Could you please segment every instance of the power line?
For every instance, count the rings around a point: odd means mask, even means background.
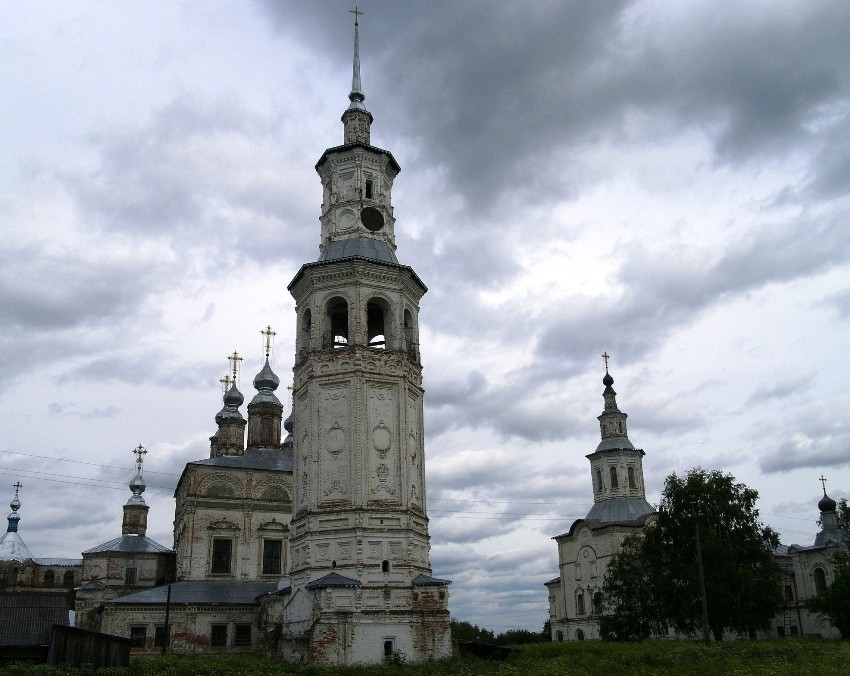
[[[108,465],[78,460],[48,456],[12,451],[0,450],[0,453],[12,454],[17,455],[48,460],[72,463],[105,468],[122,470],[123,471],[132,470],[132,468]],[[168,476],[180,476],[179,474],[149,470],[145,470],[145,474],[156,474]]]

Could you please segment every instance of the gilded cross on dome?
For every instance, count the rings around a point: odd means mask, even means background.
[[[271,349],[271,344],[273,337],[277,335],[268,324],[266,328],[259,333],[264,336],[265,342],[265,354],[268,359]]]
[[[219,380],[223,387],[223,392],[227,392],[230,388],[234,381],[233,380],[228,373],[224,377]]]
[[[141,444],[132,451],[136,456],[136,472],[141,473],[142,466],[144,457],[147,453],[147,451]]]
[[[822,474],[819,480],[822,484],[823,490],[825,495],[826,495],[825,486],[827,480],[826,479]]]
[[[227,358],[231,363],[232,367],[233,379],[233,383],[235,384],[238,372],[239,366],[239,362],[243,361],[242,357],[238,355],[238,352],[234,350],[233,354]]]
[[[607,353],[607,351],[602,353],[602,358],[603,358],[606,370],[606,373],[608,373],[608,361],[610,357]]]

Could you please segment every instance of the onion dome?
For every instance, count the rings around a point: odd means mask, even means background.
[[[272,403],[282,405],[279,400],[273,392],[279,387],[280,381],[279,377],[272,371],[267,356],[264,366],[254,379],[253,383],[258,392],[252,400],[250,404],[265,403]]]
[[[837,505],[836,501],[829,497],[824,490],[824,495],[821,499],[818,504],[818,509],[822,512],[832,512],[836,511]]]
[[[224,408],[216,415],[215,422],[220,425],[223,421],[232,420],[245,420],[237,408],[244,402],[244,397],[236,387],[234,383],[229,390],[223,395]]]
[[[145,504],[144,498],[142,497],[142,493],[146,490],[146,486],[140,470],[138,470],[129,484],[132,495],[128,500],[127,505],[135,504]]]
[[[291,449],[293,445],[293,417],[291,413],[285,420],[283,424],[285,429],[287,433],[285,438],[282,444],[283,448]]]
[[[611,386],[614,382],[614,380],[612,376],[606,370],[606,374],[603,378],[603,383],[606,387],[607,388]]]

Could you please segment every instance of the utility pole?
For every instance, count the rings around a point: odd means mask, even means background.
[[[699,523],[697,519],[694,519],[695,531],[696,553],[698,568],[701,595],[702,615],[703,640],[706,645],[710,643],[709,625],[707,604],[703,563],[699,531]]]

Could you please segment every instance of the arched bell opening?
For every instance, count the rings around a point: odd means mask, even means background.
[[[327,302],[326,309],[327,324],[328,328],[323,337],[323,347],[326,349],[336,349],[348,347],[349,339],[348,303],[344,298],[338,297],[334,297]]]
[[[367,326],[367,343],[370,348],[381,349],[387,349],[391,343],[391,323],[390,319],[391,315],[388,303],[382,299],[378,298],[372,298],[367,304],[366,310]]]
[[[414,361],[418,361],[418,343],[413,315],[409,309],[405,309],[403,316],[404,348],[407,353],[409,358]]]

